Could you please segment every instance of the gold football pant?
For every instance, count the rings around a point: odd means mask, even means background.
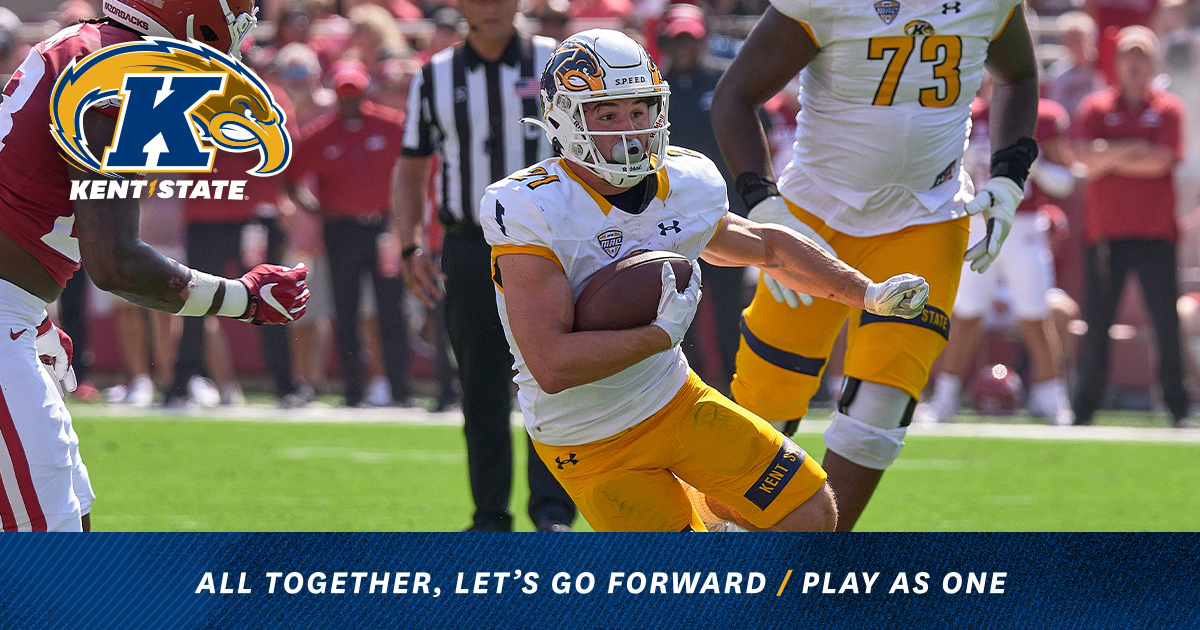
[[[572,498],[583,515],[596,531],[706,531],[677,477],[732,508],[757,527],[769,528],[813,496],[823,485],[827,474],[813,458],[767,423],[707,385],[694,373],[665,407],[646,420],[614,436],[596,442],[572,446],[554,446],[533,442],[538,454]]]
[[[948,339],[950,315],[958,287],[969,231],[967,218],[909,227],[894,233],[869,237],[856,237],[838,233],[811,214],[788,202],[789,209],[829,243],[839,258],[876,282],[904,272],[922,275],[930,285],[929,301],[923,313],[913,320],[878,316],[828,300],[815,298],[812,305],[792,308],[775,300],[761,281],[751,305],[744,311],[736,372],[731,388],[735,401],[768,421],[796,420],[807,413],[809,400],[817,390],[833,344],[844,323],[849,318],[845,376],[896,387],[916,399],[927,380],[931,366]]]

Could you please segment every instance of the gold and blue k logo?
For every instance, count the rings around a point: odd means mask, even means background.
[[[57,79],[51,95],[51,129],[59,145],[78,166],[101,174],[166,172],[177,173],[211,172],[217,149],[239,152],[258,150],[261,162],[248,173],[265,177],[280,173],[291,160],[291,140],[284,126],[285,116],[265,85],[246,65],[201,43],[159,38],[109,46],[73,63]],[[83,115],[91,106],[119,100],[120,113],[113,141],[98,160],[89,149],[82,131]]]

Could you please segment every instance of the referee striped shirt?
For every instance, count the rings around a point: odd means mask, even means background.
[[[405,157],[424,157],[437,153],[440,159],[439,216],[451,231],[479,236],[479,203],[487,186],[518,170],[550,157],[550,147],[543,131],[536,126],[519,123],[521,117],[540,117],[540,75],[557,44],[550,38],[516,34],[497,62],[486,62],[465,42],[433,56],[414,79],[410,89],[402,152]]]

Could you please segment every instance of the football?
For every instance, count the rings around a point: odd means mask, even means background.
[[[604,267],[590,279],[576,301],[574,331],[623,330],[649,325],[657,317],[658,305],[662,292],[662,264],[667,261],[672,265],[676,278],[677,290],[683,293],[691,279],[691,263],[687,258],[677,253],[664,251],[642,251],[633,253]]]

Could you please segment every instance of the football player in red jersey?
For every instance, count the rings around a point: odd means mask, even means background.
[[[89,531],[89,514],[94,495],[78,450],[78,440],[54,378],[69,380],[70,344],[46,319],[45,306],[59,295],[68,278],[85,262],[96,285],[145,307],[187,316],[222,315],[262,324],[281,324],[303,316],[308,295],[305,269],[260,265],[237,280],[202,274],[160,254],[139,239],[137,199],[69,200],[72,182],[102,177],[67,164],[50,132],[50,94],[56,79],[72,62],[102,48],[148,35],[204,42],[219,50],[235,52],[256,21],[251,0],[103,0],[104,19],[72,25],[35,46],[5,87],[0,108],[0,329],[10,333],[0,346],[0,524],[4,531]],[[93,107],[82,116],[87,145],[98,152],[112,143],[119,111],[116,107]]]

